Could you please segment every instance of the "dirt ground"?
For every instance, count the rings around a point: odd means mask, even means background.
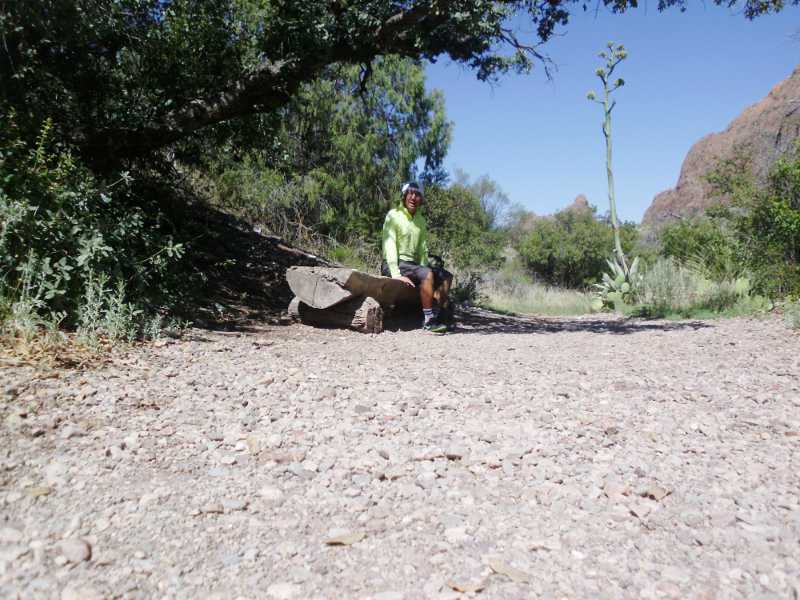
[[[267,326],[237,333],[191,330],[183,340],[170,340],[115,356],[103,367],[88,371],[46,371],[14,363],[0,367],[0,598],[208,598],[279,599],[353,598],[362,600],[584,598],[799,598],[800,582],[800,338],[777,319],[694,322],[626,321],[611,317],[529,320],[472,311],[463,316],[459,331],[439,337],[418,331],[390,331],[374,336],[302,326]]]

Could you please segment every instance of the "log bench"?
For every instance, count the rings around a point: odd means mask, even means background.
[[[349,328],[366,333],[380,333],[384,327],[384,319],[388,312],[420,310],[418,290],[400,281],[391,278],[372,275],[348,268],[314,267],[290,267],[285,277],[295,296],[289,305],[288,313],[293,320],[316,326]]]

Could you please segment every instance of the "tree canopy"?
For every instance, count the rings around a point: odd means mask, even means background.
[[[474,69],[478,77],[486,80],[510,69],[525,70],[546,59],[541,47],[560,26],[567,25],[571,12],[588,8],[583,0],[409,0],[405,1],[291,0],[38,0],[34,2],[0,1],[0,101],[4,112],[14,107],[20,125],[36,132],[44,115],[52,117],[57,134],[80,149],[84,157],[97,168],[148,155],[231,119],[272,111],[287,104],[304,83],[316,79],[327,66],[337,63],[363,65],[365,78],[375,57],[387,55],[433,60],[445,55]],[[784,0],[746,0],[741,8],[747,18],[782,9]],[[620,12],[637,6],[638,0],[601,0],[611,11]],[[686,0],[660,0],[657,8],[685,7]],[[738,6],[737,0],[713,0],[717,5]]]

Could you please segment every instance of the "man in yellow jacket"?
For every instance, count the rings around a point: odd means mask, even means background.
[[[383,256],[382,275],[398,279],[413,287],[418,288],[424,315],[423,329],[435,333],[444,333],[448,327],[438,319],[438,310],[448,306],[448,295],[453,276],[443,268],[429,266],[426,220],[419,210],[424,201],[422,188],[417,183],[411,182],[403,185],[401,191],[402,203],[398,207],[391,209],[385,218],[382,235]]]

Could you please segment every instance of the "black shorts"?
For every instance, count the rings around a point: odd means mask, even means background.
[[[429,273],[433,271],[434,279],[434,288],[438,288],[445,280],[452,278],[452,274],[440,267],[422,266],[416,263],[403,261],[399,261],[399,267],[401,275],[407,277],[418,287],[427,277]],[[387,262],[383,261],[381,267],[381,276],[391,277]]]

